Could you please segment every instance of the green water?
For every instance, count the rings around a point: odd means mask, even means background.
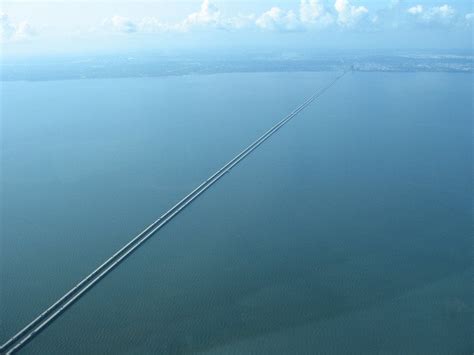
[[[158,353],[373,353],[472,354],[472,298],[471,173],[472,77],[468,74],[426,73],[356,73],[347,76],[191,205],[22,350],[25,354]],[[273,124],[334,77],[336,73],[256,73],[158,78],[2,83],[2,185],[1,340],[6,340],[133,236]]]

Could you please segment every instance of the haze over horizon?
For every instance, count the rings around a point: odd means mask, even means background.
[[[59,54],[95,53],[188,49],[231,50],[255,48],[292,49],[391,49],[465,49],[471,51],[474,15],[470,1],[449,1],[383,0],[308,0],[294,1],[266,0],[255,4],[250,1],[241,2],[218,0],[160,1],[102,1],[98,3],[88,0],[69,2],[63,0],[45,1],[8,1],[3,3],[0,10],[0,38],[3,56],[45,56]]]

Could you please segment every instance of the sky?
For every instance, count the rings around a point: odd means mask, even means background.
[[[180,48],[269,48],[276,47],[322,49],[472,49],[474,21],[473,0],[468,0],[305,0],[261,0],[257,1],[215,0],[189,0],[185,1],[155,0],[128,1],[124,0],[82,0],[78,1],[62,0],[43,1],[37,0],[9,0],[0,4],[0,40],[3,55],[74,53],[108,51],[129,51]]]

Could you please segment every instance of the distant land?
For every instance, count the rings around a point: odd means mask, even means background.
[[[302,53],[298,51],[282,53],[262,52],[248,52],[214,55],[210,53],[183,52],[179,53],[127,53],[92,55],[76,55],[49,57],[3,59],[0,80],[7,81],[32,81],[78,79],[135,77],[153,77],[198,74],[207,74],[241,72],[295,72],[336,71],[353,66],[353,70],[365,72],[451,72],[472,73],[474,69],[473,52],[459,50],[442,52],[418,51],[405,51],[385,53],[360,52],[356,53]]]

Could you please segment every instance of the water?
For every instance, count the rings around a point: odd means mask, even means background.
[[[26,347],[24,353],[72,354],[77,353],[272,353],[279,352],[472,354],[472,242],[470,229],[472,78],[469,74],[425,73],[356,73],[343,79],[176,218]],[[333,73],[255,73],[181,77],[2,83],[2,237],[1,340],[8,338],[139,231],[259,135],[337,74]]]

